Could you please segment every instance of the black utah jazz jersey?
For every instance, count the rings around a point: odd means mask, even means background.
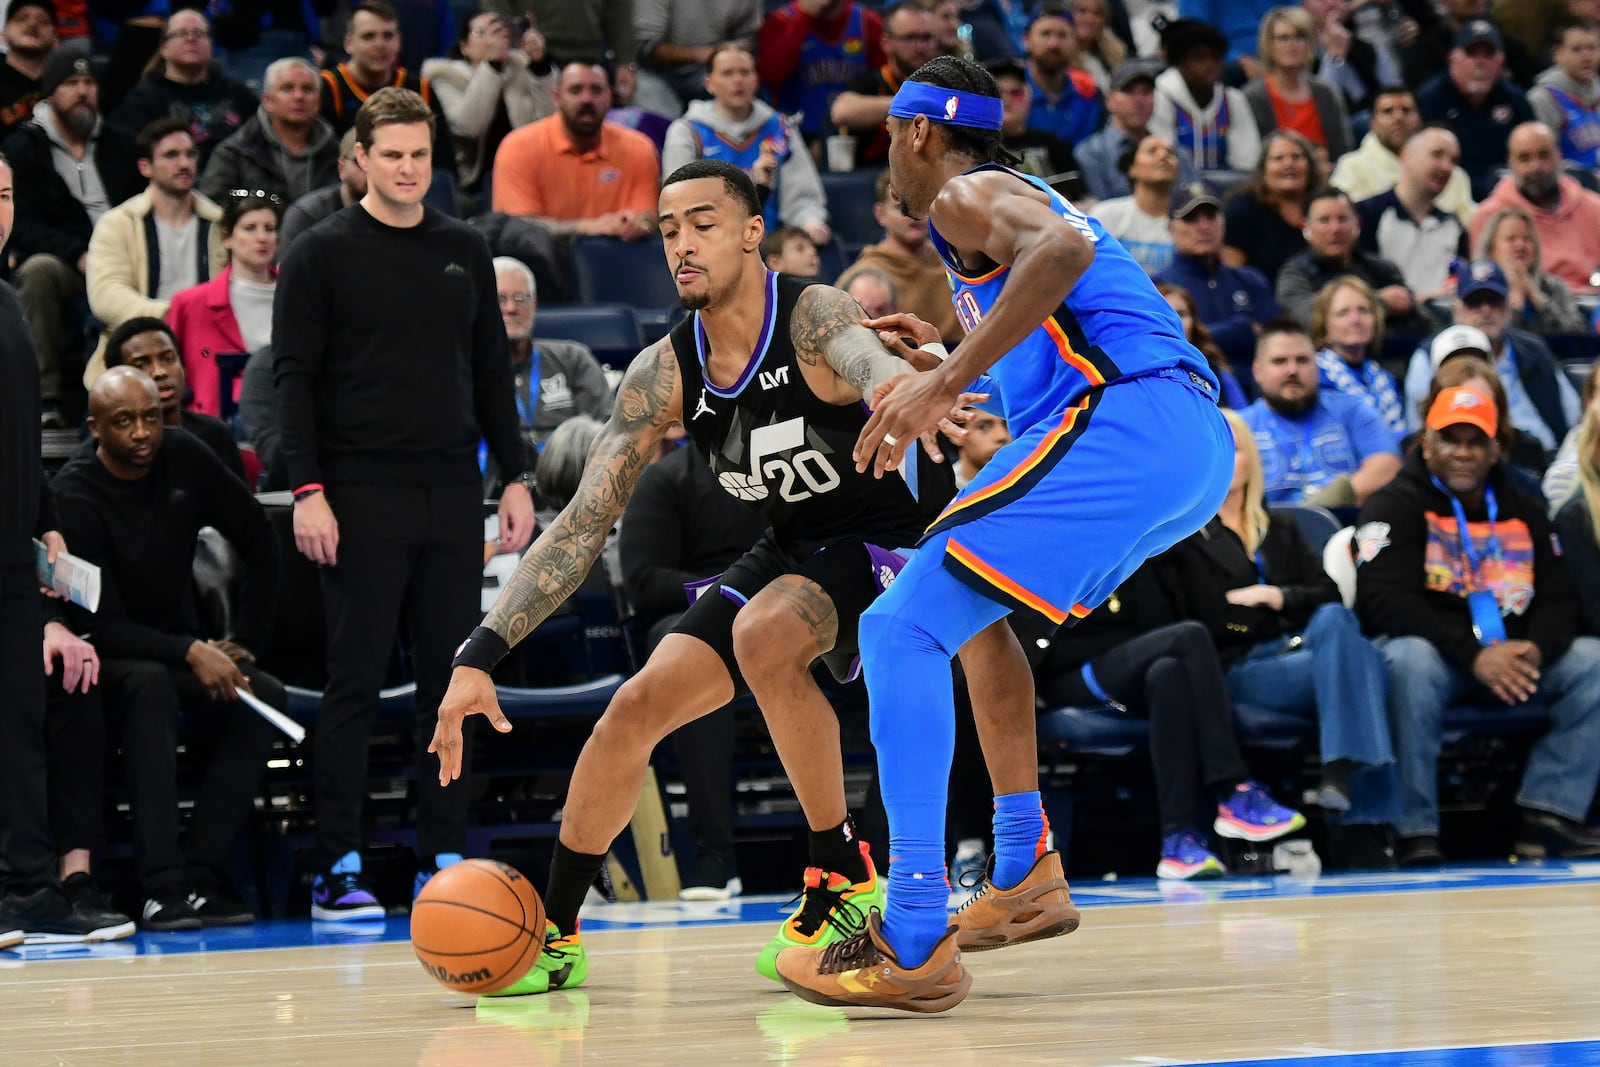
[[[851,452],[869,416],[865,403],[834,405],[817,398],[806,385],[797,363],[790,331],[791,316],[800,293],[814,282],[776,273],[767,274],[765,325],[760,345],[733,386],[724,390],[707,382],[703,372],[709,344],[696,312],[672,331],[671,339],[683,383],[684,425],[726,491],[759,509],[781,542],[867,541],[886,547],[912,546],[955,494],[950,464],[931,462],[918,442],[908,452],[901,472],[889,472],[880,480],[856,471]]]

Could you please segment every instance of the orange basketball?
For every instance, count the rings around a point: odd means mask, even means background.
[[[521,979],[537,960],[546,936],[546,918],[541,898],[523,875],[505,863],[471,858],[443,869],[430,879],[413,904],[411,916],[411,940],[417,957],[428,974],[452,991],[478,994],[498,991]]]

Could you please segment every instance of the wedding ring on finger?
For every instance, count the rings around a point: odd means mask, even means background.
[[[890,434],[885,434],[883,437],[883,443],[892,448],[897,446],[899,442],[897,438]]]

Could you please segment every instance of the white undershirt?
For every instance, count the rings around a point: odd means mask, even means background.
[[[196,243],[199,228],[197,216],[192,215],[181,227],[171,228],[157,218],[156,225],[160,263],[158,288],[153,298],[169,302],[172,296],[199,283]]]
[[[234,274],[230,276],[229,301],[247,351],[253,353],[271,343],[272,327],[272,317],[275,283],[259,283],[247,280]]]

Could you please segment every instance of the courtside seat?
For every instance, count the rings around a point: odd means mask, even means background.
[[[383,719],[411,718],[415,716],[416,684],[412,682],[379,691],[379,717]],[[293,685],[286,685],[287,701],[287,714],[309,729],[313,726],[318,716],[323,696],[322,692]]]
[[[539,338],[568,340],[585,344],[602,363],[625,368],[646,344],[634,308],[619,304],[540,307],[537,318],[536,333]]]
[[[603,712],[625,679],[621,673],[610,673],[577,684],[528,688],[496,687],[503,712],[511,719],[534,719],[557,716],[598,715]]]
[[[659,241],[647,240],[625,242],[611,237],[579,236],[572,243],[575,284],[574,302],[584,304],[618,304],[659,314],[678,306],[679,302],[671,272],[664,263]]]
[[[1126,756],[1148,745],[1148,720],[1141,717],[1116,712],[1107,708],[1090,709],[1068,706],[1040,713],[1036,721],[1038,740],[1041,745],[1060,745],[1073,752],[1116,757]]]
[[[1514,707],[1498,706],[1454,706],[1446,709],[1443,721],[1442,737],[1446,744],[1470,735],[1489,735],[1512,734],[1544,730],[1550,726],[1549,711],[1542,705],[1534,703]]]
[[[870,168],[847,172],[821,172],[820,177],[829,213],[829,222],[836,240],[865,245],[883,239],[883,230],[876,220],[873,209],[876,202],[876,186],[879,170]]]

